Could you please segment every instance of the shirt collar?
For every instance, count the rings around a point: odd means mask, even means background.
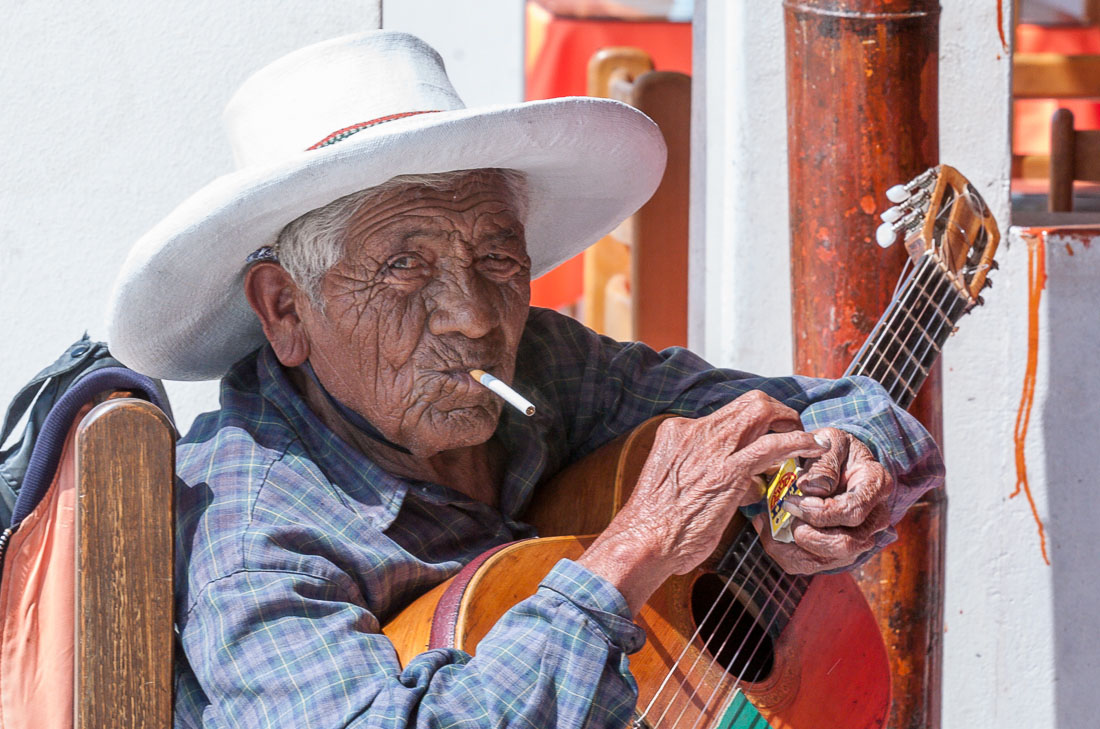
[[[261,395],[276,407],[297,433],[305,448],[328,479],[355,497],[356,490],[367,489],[369,500],[383,506],[386,516],[376,521],[378,529],[386,529],[396,516],[410,488],[420,483],[392,475],[342,439],[319,419],[287,377],[271,347],[267,344],[259,353],[256,364]],[[547,432],[556,410],[549,400],[518,374],[514,385],[536,406],[536,415],[528,417],[507,406],[502,413],[495,434],[505,448],[508,458],[500,496],[500,512],[511,529],[523,532],[525,527],[517,518],[529,502],[534,489],[546,469],[549,459]],[[434,483],[433,488],[447,489]]]

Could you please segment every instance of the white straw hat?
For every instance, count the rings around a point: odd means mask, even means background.
[[[664,169],[665,143],[653,121],[627,105],[604,99],[572,98],[468,109],[453,90],[439,55],[416,36],[389,31],[371,31],[310,46],[274,62],[248,79],[228,104],[225,119],[238,170],[217,179],[198,191],[137,242],[125,261],[114,288],[108,312],[108,341],[113,355],[138,372],[165,379],[194,380],[218,378],[237,360],[265,342],[260,326],[241,288],[248,254],[273,243],[282,228],[291,221],[338,198],[401,175],[483,168],[512,168],[526,173],[530,198],[525,226],[533,277],[541,275],[599,239],[643,204],[657,187]]]

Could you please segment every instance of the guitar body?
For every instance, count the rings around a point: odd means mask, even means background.
[[[652,597],[635,620],[647,633],[647,644],[629,660],[639,687],[639,711],[649,707],[644,720],[650,726],[798,729],[861,729],[884,726],[890,704],[891,686],[887,656],[876,621],[854,580],[847,575],[821,575],[810,580],[800,600],[790,600],[790,615],[781,631],[776,631],[765,597],[775,597],[777,583],[762,573],[761,579],[727,579],[714,574],[718,561],[744,523],[738,516],[715,556],[691,573],[670,578]],[[403,663],[430,647],[453,647],[475,654],[478,642],[510,607],[535,592],[540,581],[560,558],[579,558],[593,537],[569,536],[601,532],[625,501],[649,452],[660,418],[655,418],[570,467],[542,487],[527,516],[545,537],[505,545],[481,556],[456,576],[419,598],[385,627]],[[721,622],[706,618],[706,608],[725,595],[718,612],[729,613]],[[723,666],[737,653],[740,667],[728,673]],[[734,697],[736,687],[752,705]],[[746,673],[749,680],[736,681],[736,673]],[[712,627],[694,635],[700,624]]]

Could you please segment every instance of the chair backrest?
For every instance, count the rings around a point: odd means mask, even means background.
[[[92,410],[82,422],[76,441],[77,496],[76,535],[76,658],[75,689],[76,729],[106,727],[172,727],[174,564],[174,473],[175,431],[165,414],[152,403],[130,397],[105,402]]]
[[[152,402],[117,395],[120,387],[162,401],[155,382],[117,366],[91,372],[70,387],[51,408],[38,434],[9,529],[0,584],[0,727],[7,729],[68,729],[72,727],[167,727],[171,725],[173,620],[173,496],[175,431],[166,415]]]
[[[1100,54],[1016,53],[1013,57],[1013,98],[1018,99],[1100,99]],[[1012,178],[1040,179],[1050,177],[1053,183],[1052,163],[1053,149],[1051,155],[1041,154],[1014,154],[1012,160]]]
[[[1049,210],[1053,212],[1069,212],[1073,210],[1073,181],[1100,182],[1100,130],[1075,130],[1073,113],[1067,109],[1058,109],[1052,117]]]
[[[646,113],[659,125],[668,146],[668,163],[660,187],[624,229],[630,243],[628,256],[621,252],[622,244],[615,240],[615,233],[590,248],[585,260],[585,321],[594,328],[614,335],[627,330],[630,338],[643,341],[657,349],[687,344],[687,302],[691,84],[690,76],[677,72],[654,71],[652,59],[641,49],[627,47],[605,48],[593,56],[589,64],[589,94],[624,101]],[[614,305],[624,297],[629,299],[629,325],[612,327],[606,323],[615,319]],[[621,275],[629,271],[629,286],[623,286]]]
[[[1067,55],[1056,53],[1016,53],[1013,58],[1013,97],[1018,98],[1100,98],[1100,55],[1088,54]]]

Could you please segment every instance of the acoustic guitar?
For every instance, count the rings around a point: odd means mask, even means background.
[[[791,576],[772,563],[747,520],[737,515],[714,554],[692,573],[670,577],[634,618],[647,634],[646,645],[629,659],[640,691],[633,727],[674,729],[860,729],[884,726],[892,699],[888,658],[878,626],[856,582],[846,574]],[[886,193],[898,205],[884,213],[877,241],[886,246],[902,233],[910,256],[890,305],[846,373],[869,376],[879,381],[903,408],[911,403],[958,319],[980,302],[999,239],[997,226],[976,189],[954,169],[943,164]],[[416,600],[384,628],[404,663],[428,648],[453,647],[475,654],[478,642],[511,606],[535,592],[539,582],[560,558],[577,559],[595,537],[571,536],[600,533],[630,496],[663,418],[657,416],[563,471],[539,489],[525,519],[536,526],[542,537],[497,547],[469,564],[459,574]]]

